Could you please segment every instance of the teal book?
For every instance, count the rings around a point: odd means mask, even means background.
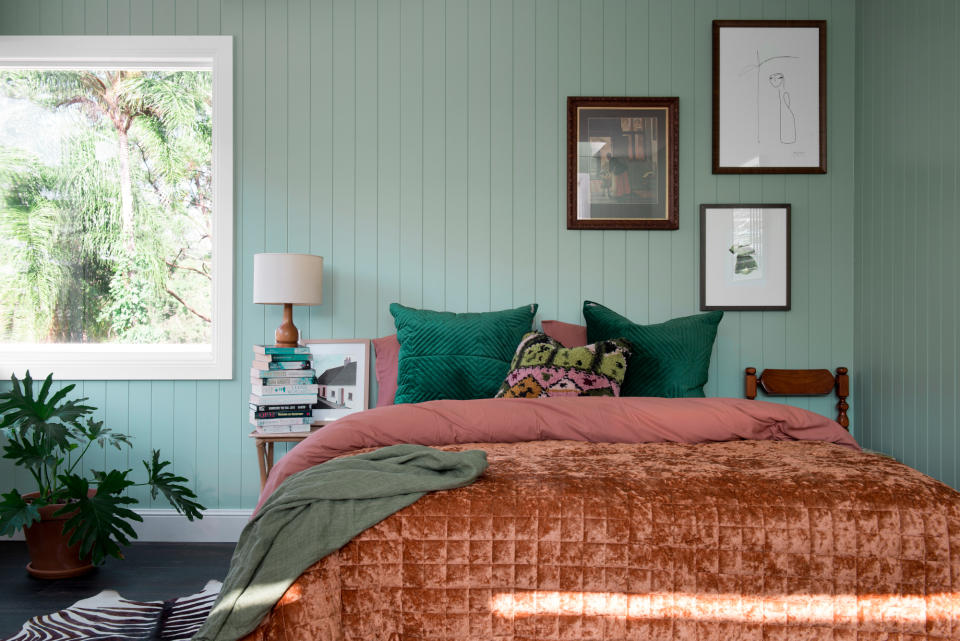
[[[288,347],[283,347],[259,345],[254,345],[253,348],[255,353],[259,354],[274,355],[310,354],[310,348],[306,346]]]
[[[306,363],[312,359],[311,354],[267,354],[269,355],[258,354],[254,359],[254,364],[262,363],[295,362]]]

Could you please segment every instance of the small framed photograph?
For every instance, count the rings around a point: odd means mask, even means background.
[[[787,204],[704,204],[700,206],[701,230],[701,310],[764,311],[789,310],[791,305],[790,272],[791,251],[790,234],[791,205]]]
[[[713,28],[713,172],[720,174],[826,173],[826,22],[815,20],[714,20]]]
[[[677,97],[568,97],[567,146],[567,229],[678,229],[679,164],[678,159],[679,114]]]
[[[313,424],[325,424],[347,415],[367,409],[369,396],[369,362],[370,341],[366,339],[328,339],[326,340],[304,340],[303,344],[310,349],[318,387],[318,402],[313,411]]]

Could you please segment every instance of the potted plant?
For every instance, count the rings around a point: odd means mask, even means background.
[[[80,460],[93,444],[121,448],[131,444],[127,434],[114,432],[90,417],[95,408],[82,403],[88,399],[66,400],[75,385],[68,385],[51,395],[52,374],[48,375],[35,396],[34,383],[28,371],[22,382],[12,375],[12,389],[0,395],[0,430],[7,438],[2,455],[29,471],[36,485],[32,492],[21,494],[16,488],[0,496],[0,535],[11,535],[20,529],[24,530],[31,558],[28,571],[39,578],[61,578],[81,574],[104,562],[107,555],[122,559],[121,548],[137,536],[130,522],[144,520],[127,506],[138,502],[125,494],[127,488],[149,485],[153,499],[162,493],[175,509],[190,520],[202,517],[203,506],[193,500],[197,497],[185,484],[188,479],[163,470],[171,463],[160,460],[160,450],[153,450],[151,461],[142,461],[147,473],[146,482],[138,483],[128,478],[131,470],[90,471],[90,479],[76,471]]]

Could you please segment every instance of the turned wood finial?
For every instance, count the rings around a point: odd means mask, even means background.
[[[845,399],[849,396],[849,377],[847,367],[838,367],[836,371],[837,375],[836,392],[839,399],[837,406],[839,413],[836,421],[844,428],[849,430],[850,421],[847,412],[849,406]]]
[[[745,396],[747,399],[754,400],[757,394],[757,384],[756,369],[753,367],[747,367],[745,371]]]

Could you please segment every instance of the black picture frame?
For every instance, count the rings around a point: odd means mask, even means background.
[[[713,50],[712,169],[714,174],[822,174],[827,172],[827,24],[825,20],[713,20]],[[726,60],[720,44],[726,30],[738,30],[730,33],[730,46],[740,51],[749,47],[751,31],[756,30],[756,59]],[[755,113],[756,127],[756,143],[739,124],[751,118]],[[756,69],[756,96],[743,83],[752,85],[752,69]],[[804,87],[800,98],[789,88],[795,85]],[[816,30],[816,42],[802,33],[806,30]],[[816,128],[802,124],[812,119],[813,114],[817,115]],[[813,56],[815,50],[817,63],[800,64]],[[777,105],[779,109],[766,118],[760,117]],[[779,141],[773,138],[771,126],[779,132]],[[771,29],[779,30],[775,36],[762,32]],[[817,79],[806,77],[815,71]],[[790,78],[790,74],[800,74],[800,78]],[[815,132],[816,142],[808,140]],[[816,106],[810,100],[815,94]],[[721,113],[724,104],[729,109]]]
[[[700,204],[700,309],[704,311],[718,310],[731,311],[786,311],[791,309],[791,204]],[[744,226],[755,251],[742,253],[743,242],[738,240],[737,223],[731,219],[737,216],[737,210],[744,213],[747,220]],[[775,212],[784,212],[783,220],[772,225]],[[764,244],[758,251],[754,241],[757,237]],[[726,233],[724,226],[729,222],[733,234]],[[720,216],[731,217],[730,221],[720,220]],[[768,283],[757,284],[763,279],[769,279]]]

